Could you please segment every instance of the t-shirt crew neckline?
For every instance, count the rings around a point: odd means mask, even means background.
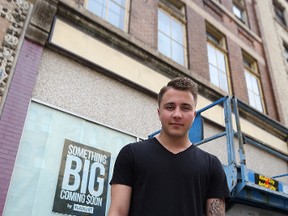
[[[194,149],[196,147],[193,144],[193,142],[190,146],[183,150],[177,153],[174,153],[169,150],[162,145],[155,136],[154,138],[153,136],[154,143],[158,145],[161,149],[169,154],[173,155],[174,156],[179,156],[186,153],[187,152]]]

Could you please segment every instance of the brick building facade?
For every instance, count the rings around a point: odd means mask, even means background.
[[[73,145],[108,157],[110,166],[102,165],[106,168],[103,177],[104,190],[99,197],[93,197],[94,203],[84,207],[89,215],[106,215],[110,197],[108,183],[116,156],[121,147],[130,142],[146,138],[161,127],[157,119],[157,94],[160,88],[172,78],[178,76],[188,76],[199,84],[199,100],[197,110],[202,108],[225,96],[236,97],[241,105],[239,109],[242,131],[246,138],[245,148],[247,163],[247,168],[270,177],[279,175],[287,172],[288,149],[287,144],[286,93],[287,73],[283,72],[287,62],[279,59],[279,51],[285,51],[279,44],[279,38],[286,39],[287,35],[275,20],[273,4],[285,10],[287,2],[283,1],[270,1],[242,0],[152,0],[103,1],[104,5],[91,0],[56,0],[10,1],[0,0],[1,51],[0,96],[0,211],[4,216],[29,215],[77,214],[67,208],[60,208],[57,204],[69,206],[73,200],[69,195],[82,195],[76,191],[60,190],[61,174],[67,146]],[[236,196],[227,207],[227,215],[284,215],[288,210],[273,204],[261,203],[256,205],[254,200],[240,202]],[[218,106],[210,112],[204,115],[204,138],[225,130],[223,107]],[[225,143],[229,143],[227,138],[203,145],[204,149],[216,155],[226,167],[231,165],[228,158],[231,153]],[[283,176],[278,182],[284,182],[281,190],[282,201],[287,203],[287,177]],[[235,172],[243,162],[235,146]],[[273,35],[269,29],[275,27],[279,34]],[[107,14],[98,12],[97,8],[102,8]],[[87,191],[86,198],[92,196]],[[64,196],[57,197],[58,193]]]

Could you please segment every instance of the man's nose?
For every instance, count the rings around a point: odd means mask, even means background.
[[[174,118],[182,118],[182,113],[180,108],[176,108],[173,113],[172,116]]]

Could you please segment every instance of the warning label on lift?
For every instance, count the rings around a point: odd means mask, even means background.
[[[278,181],[275,180],[271,178],[261,175],[255,173],[255,184],[259,185],[260,186],[264,187],[271,190],[278,191],[279,191],[279,189],[278,185],[279,185]]]

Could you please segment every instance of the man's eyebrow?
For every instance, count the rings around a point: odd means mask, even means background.
[[[193,107],[193,105],[188,103],[183,103],[180,105],[189,106]]]
[[[180,106],[185,106],[194,107],[193,104],[187,103],[181,103]],[[171,105],[175,105],[175,102],[168,102],[162,105],[165,105],[163,106]]]
[[[165,105],[163,106],[170,105],[174,105],[176,103],[172,102],[168,102],[162,105]]]

